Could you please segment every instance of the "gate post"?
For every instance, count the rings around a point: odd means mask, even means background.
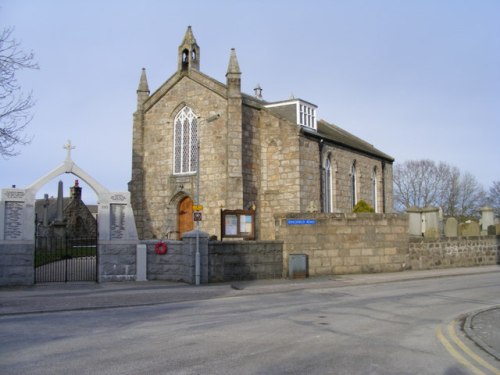
[[[199,234],[200,271],[200,284],[208,284],[208,241],[209,237],[208,233],[195,230],[183,234],[182,245],[183,253],[188,254],[186,260],[186,275],[185,279],[192,284],[196,284],[196,277],[195,272],[196,264],[196,246],[197,234]]]
[[[137,244],[136,257],[136,281],[147,281],[147,245],[145,244]]]

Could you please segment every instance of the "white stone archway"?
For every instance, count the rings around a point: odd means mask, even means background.
[[[130,202],[130,192],[111,192],[93,178],[71,160],[71,152],[74,148],[69,140],[64,148],[68,151],[63,163],[53,170],[23,189],[15,188],[2,189],[0,197],[0,240],[11,241],[26,241],[33,240],[35,229],[35,205],[36,193],[47,183],[64,173],[70,173],[78,177],[91,187],[98,197],[98,225],[100,241],[121,240],[137,240],[138,238],[132,208]]]

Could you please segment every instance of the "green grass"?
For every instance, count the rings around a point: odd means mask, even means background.
[[[96,246],[89,246],[87,247],[83,246],[81,247],[76,247],[64,249],[46,249],[42,250],[38,249],[35,252],[35,267],[39,267],[50,263],[59,261],[65,259],[69,259],[81,257],[96,256]]]

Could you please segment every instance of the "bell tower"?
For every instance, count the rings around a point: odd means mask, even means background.
[[[178,70],[185,72],[192,69],[199,71],[200,67],[200,49],[192,32],[191,26],[188,26],[187,30],[182,43],[179,47],[178,66]]]

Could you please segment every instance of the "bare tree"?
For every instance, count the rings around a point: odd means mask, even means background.
[[[489,190],[487,200],[487,204],[491,206],[494,210],[495,214],[495,216],[500,217],[500,181],[494,181],[492,185]]]
[[[394,182],[395,200],[399,210],[403,210],[410,207],[424,207],[437,205],[440,200],[440,196],[443,190],[442,186],[445,180],[442,175],[447,171],[443,164],[436,165],[432,160],[412,160],[395,166],[393,178]]]
[[[32,116],[29,110],[35,105],[31,94],[23,94],[16,78],[16,72],[21,69],[38,69],[38,65],[34,61],[34,56],[32,52],[28,53],[24,52],[20,47],[20,43],[15,40],[12,35],[13,33],[13,28],[6,28],[0,34],[0,154],[4,157],[10,157],[18,154],[15,147],[19,145],[27,145],[31,139],[24,134],[24,130],[31,120]]]
[[[459,169],[442,162],[437,164],[430,160],[413,160],[395,166],[393,175],[396,210],[403,211],[411,207],[421,208],[430,206],[441,207],[445,215],[465,218],[477,215],[479,209],[485,202],[486,195],[483,188],[477,181],[474,176],[469,173],[462,174]]]

